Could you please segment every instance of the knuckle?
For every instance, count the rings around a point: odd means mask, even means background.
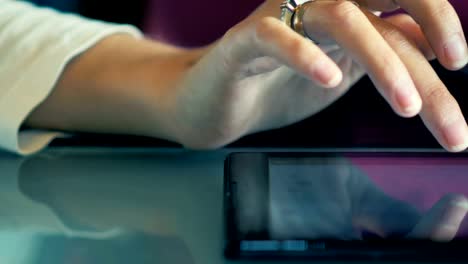
[[[341,23],[344,26],[352,26],[356,20],[358,18],[362,18],[363,14],[359,7],[358,7],[350,1],[343,1],[331,6],[329,10],[329,14],[332,19],[336,21]]]
[[[427,103],[434,103],[439,102],[442,100],[448,99],[447,98],[449,94],[445,89],[441,88],[441,85],[437,83],[430,85],[425,97],[426,97]]]
[[[423,98],[424,105],[423,106],[423,112],[426,112],[428,114],[433,125],[436,130],[442,131],[452,124],[460,121],[463,117],[459,106],[455,98],[451,95],[449,91],[439,85],[437,85],[434,89],[430,90]]]
[[[307,65],[312,60],[316,57],[318,52],[314,49],[312,43],[305,38],[297,34],[290,32],[289,33],[285,32],[280,29],[281,25],[276,18],[270,17],[265,17],[257,21],[255,27],[256,38],[255,39],[257,46],[268,54],[274,56],[278,56],[294,64],[300,68]]]
[[[296,38],[291,38],[291,40],[287,42],[286,46],[284,50],[287,51],[287,56],[289,56],[292,61],[297,64],[298,67],[302,68],[317,60],[320,54],[309,46],[312,45],[308,41],[301,37]]]
[[[456,17],[456,13],[452,5],[447,1],[438,1],[438,5],[437,3],[436,5],[433,12],[434,17],[436,17],[440,18],[445,21],[445,20],[450,19],[450,20],[454,17]]]
[[[455,102],[455,100],[451,94],[440,83],[436,82],[428,86],[427,85],[428,89],[424,95],[423,94],[424,100],[425,108],[433,109],[446,110]]]
[[[286,49],[287,51],[291,51],[292,55],[296,55],[303,54],[307,48],[306,45],[305,41],[302,39],[296,38],[292,38],[284,45],[286,45]]]
[[[417,50],[418,50],[416,43],[412,40],[407,37],[402,31],[397,28],[391,27],[389,27],[384,30],[380,31],[381,36],[392,46],[396,48],[396,50],[400,53],[413,52]]]
[[[383,38],[387,40],[388,41],[401,41],[406,40],[406,38],[402,32],[396,28],[392,27],[390,27],[383,30],[380,32]]]
[[[424,18],[419,21],[422,27],[429,29],[433,27],[434,19],[436,19],[439,21],[444,21],[445,24],[451,24],[455,22],[458,16],[453,7],[448,1],[432,1],[434,2],[438,2],[426,8],[426,14],[427,14]]]
[[[271,17],[263,17],[256,22],[254,26],[255,34],[256,38],[262,40],[267,40],[271,39],[274,35],[277,29],[277,22],[275,18]]]

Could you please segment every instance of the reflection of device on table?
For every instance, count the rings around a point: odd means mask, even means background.
[[[426,158],[423,160],[415,158],[387,158],[383,160],[375,158],[350,158],[350,161],[364,173],[381,189],[389,195],[403,201],[410,203],[421,211],[425,211],[432,207],[441,197],[448,193],[453,193],[462,194],[468,198],[468,161],[463,158],[453,157],[449,159],[439,158]],[[459,231],[459,237],[468,237],[468,218],[466,218]]]
[[[468,195],[468,163],[462,159],[453,159],[447,160],[435,158],[431,159],[391,158],[384,159],[376,158],[351,157],[347,160],[323,159],[293,160],[287,161],[279,159],[271,160],[269,169],[270,181],[270,195],[272,220],[271,226],[273,233],[283,238],[293,236],[310,238],[327,237],[343,239],[353,239],[360,237],[352,220],[352,214],[361,206],[365,206],[365,201],[359,200],[366,188],[379,189],[391,198],[408,203],[405,213],[411,215],[409,205],[419,212],[424,212],[428,210],[445,195],[452,193]],[[403,218],[396,216],[389,216],[388,222],[392,218],[403,223],[397,225],[401,228],[405,228],[405,222],[417,220]],[[468,220],[459,229],[459,237],[468,237]],[[395,230],[395,232],[401,233],[405,230]]]
[[[440,152],[428,153],[366,153],[362,152],[340,153],[336,152],[316,153],[234,153],[225,161],[226,185],[227,238],[226,255],[230,257],[285,257],[298,256],[316,259],[370,259],[403,260],[412,259],[442,261],[458,258],[468,258],[465,253],[468,240],[466,224],[468,181],[468,175],[463,175],[468,166],[468,153],[454,155]]]

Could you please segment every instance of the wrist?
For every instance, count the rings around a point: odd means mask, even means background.
[[[207,51],[210,47],[195,49],[183,49],[165,46],[159,43],[150,42],[156,52],[142,58],[132,70],[132,83],[139,83],[139,91],[138,96],[142,107],[141,111],[146,120],[142,135],[164,139],[184,144],[186,133],[181,133],[185,126],[183,118],[180,117],[180,113],[192,107],[188,105],[182,105],[180,98],[181,94],[186,92],[190,88],[183,84],[188,73],[193,67]]]
[[[169,124],[169,98],[174,98],[173,85],[188,66],[183,59],[172,59],[178,57],[187,58],[186,51],[143,39],[138,39],[128,35],[121,34],[107,37],[68,63],[48,98],[35,109],[25,121],[25,125],[36,128],[80,132],[123,134],[151,136],[171,140],[176,140]]]

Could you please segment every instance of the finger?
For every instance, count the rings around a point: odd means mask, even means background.
[[[419,49],[425,56],[427,60],[432,60],[436,58],[435,54],[426,37],[422,31],[420,26],[408,15],[404,14],[398,14],[384,19],[396,27],[405,35],[409,38],[417,45]]]
[[[224,59],[224,63],[231,66],[236,65],[243,65],[254,59],[264,56],[268,56],[274,58],[310,79],[325,87],[334,87],[341,83],[343,76],[341,71],[334,61],[329,58],[321,49],[310,41],[301,36],[277,19],[272,17],[265,17],[239,31],[229,33],[221,45]]]
[[[422,28],[424,33],[442,65],[449,69],[456,70],[461,68],[467,64],[468,60],[468,51],[465,37],[459,17],[450,3],[446,0],[357,0],[358,3],[365,7],[382,11],[388,11],[393,10],[400,6],[412,16]]]
[[[409,73],[402,61],[358,7],[352,3],[348,1],[333,2],[329,1],[320,1],[307,5],[303,21],[306,32],[312,37],[330,37],[335,40],[338,44],[351,53],[354,59],[363,65],[372,80],[377,87],[379,91],[390,104],[396,112],[402,116],[409,117],[413,116],[419,113],[422,103],[418,93]]]
[[[461,224],[468,213],[468,199],[461,195],[450,194],[444,197],[438,202],[426,213],[408,236],[408,238],[421,239],[428,239],[447,242],[452,240],[457,234]]]
[[[466,41],[459,17],[450,3],[446,0],[433,0],[429,1],[425,0],[396,0],[400,5],[404,9],[419,23],[442,65],[449,69],[456,70],[465,66],[468,61],[468,50]]]
[[[346,182],[347,190],[351,203],[351,216],[355,227],[359,230],[383,237],[396,236],[404,236],[413,229],[414,225],[420,220],[420,214],[416,208],[405,202],[398,200],[384,192],[369,176],[366,172],[360,169],[358,165],[350,164],[349,162],[353,163],[352,159],[348,162],[349,174]]]
[[[424,104],[421,112],[421,116],[425,124],[442,146],[444,146],[447,150],[455,152],[462,151],[468,147],[468,127],[460,108],[456,101],[439,78],[434,70],[413,42],[409,39],[400,31],[392,25],[368,12],[366,14],[374,25],[398,54],[403,61],[410,73],[415,83]]]
[[[399,8],[399,4],[396,1],[392,0],[355,0],[360,6],[373,10],[389,12],[389,11],[393,11]]]
[[[382,192],[382,191],[373,186],[368,190],[366,190],[358,203],[356,213],[353,217],[353,223],[361,229],[378,235],[383,238],[388,237],[404,236],[409,233],[420,218],[419,212],[409,204],[395,199]]]

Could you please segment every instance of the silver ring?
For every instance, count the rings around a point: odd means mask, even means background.
[[[314,2],[318,0],[310,0],[305,2],[301,4],[297,4],[296,0],[286,0],[280,5],[281,11],[280,19],[289,27],[295,31],[299,34],[309,39],[314,43],[318,45],[319,43],[308,36],[304,30],[302,20],[304,13],[304,5],[306,5]]]
[[[310,0],[303,3],[299,4],[294,0],[286,0],[280,5],[281,13],[280,18],[287,26],[291,28],[299,34],[309,39],[318,46],[319,42],[312,39],[305,31],[303,24],[303,19],[305,8],[305,6],[317,1],[319,0]],[[354,4],[359,7],[359,5],[356,1],[348,0]],[[341,1],[339,0],[333,0],[336,1]],[[395,1],[397,0],[392,0]]]

